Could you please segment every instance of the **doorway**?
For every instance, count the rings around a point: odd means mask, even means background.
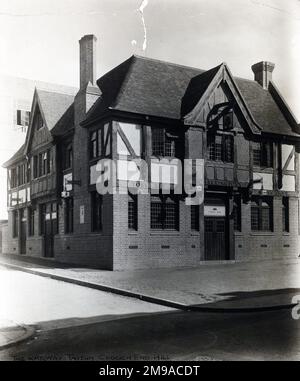
[[[228,229],[227,206],[226,200],[223,198],[210,198],[205,200],[204,211],[204,224],[205,246],[205,260],[217,260],[215,261],[225,260],[229,259],[228,250]]]
[[[19,210],[20,216],[20,254],[24,255],[25,253],[26,255],[26,249],[27,231],[27,223],[25,213],[25,209],[21,209]]]

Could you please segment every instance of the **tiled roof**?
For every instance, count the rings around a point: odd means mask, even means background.
[[[37,93],[41,106],[43,116],[44,114],[46,124],[49,130],[51,131],[61,119],[66,112],[72,104],[74,100],[74,96],[68,94],[48,91],[37,89]]]
[[[25,153],[24,151],[25,147],[25,144],[23,144],[11,158],[1,166],[5,168],[8,167],[15,162],[20,160],[24,157]]]
[[[97,82],[102,94],[88,115],[84,124],[100,117],[110,108],[111,109],[164,118],[179,119],[196,104],[218,70],[219,66],[207,71],[138,56],[133,56],[100,78]],[[246,79],[234,78],[254,118],[264,132],[294,136],[300,136],[294,132],[270,93],[262,88],[257,82]]]

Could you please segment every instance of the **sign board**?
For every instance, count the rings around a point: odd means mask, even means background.
[[[84,205],[81,205],[80,208],[80,224],[84,224],[85,214],[85,210]]]
[[[226,210],[225,206],[219,205],[214,206],[212,205],[205,205],[204,208],[204,216],[226,217]]]

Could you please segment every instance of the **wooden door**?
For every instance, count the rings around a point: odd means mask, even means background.
[[[226,233],[226,217],[205,217],[205,260],[224,260],[228,259],[227,256]]]

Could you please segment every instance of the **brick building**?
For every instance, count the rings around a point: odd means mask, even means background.
[[[299,256],[299,127],[292,113],[272,81],[273,63],[260,62],[252,66],[254,81],[234,77],[225,63],[206,71],[137,56],[131,57],[96,81],[95,64],[95,52],[96,38],[91,34],[80,39],[80,88],[76,95],[36,89],[33,99],[28,130],[25,143],[13,157],[3,165],[8,169],[8,236],[3,252],[30,256],[51,258],[62,262],[88,265],[106,269],[128,269],[154,267],[197,266],[203,261],[258,260]],[[204,182],[200,192],[204,200],[200,205],[187,205],[187,194],[175,194],[176,180],[168,178],[162,181],[157,177],[162,167],[158,163],[161,158],[174,159],[204,159]],[[97,179],[102,175],[97,164],[102,158],[110,158],[117,162],[116,189],[128,181],[128,167],[137,162],[142,157],[151,169],[146,177],[151,183],[156,183],[156,191],[136,195],[123,192],[102,195],[97,192]],[[164,181],[169,184],[171,190],[168,195],[163,193]],[[166,163],[163,168],[170,168],[171,164]]]

